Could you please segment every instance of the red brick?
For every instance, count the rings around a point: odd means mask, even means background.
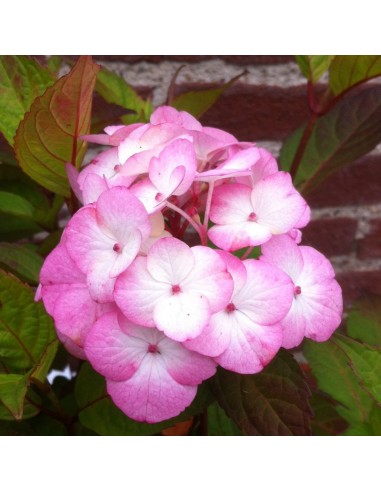
[[[310,205],[314,207],[356,205],[373,204],[381,202],[381,156],[377,155],[372,155],[363,157],[328,177],[318,188],[308,195],[307,199]]]
[[[305,86],[299,86],[284,88],[272,86],[240,84],[238,83],[223,95],[203,116],[201,120],[204,125],[221,128],[234,134],[238,139],[247,141],[283,139],[308,119],[309,111]],[[192,84],[183,85],[179,88],[181,92],[209,87],[201,84]]]
[[[302,230],[303,234],[303,239],[302,244],[312,246],[327,256],[333,256],[350,254],[353,251],[355,243],[355,236],[357,228],[357,220],[350,218],[322,218],[311,222],[307,227]]]
[[[144,61],[154,63],[159,63],[163,61],[172,61],[188,63],[194,63],[216,59],[222,59],[229,63],[240,65],[259,65],[280,64],[295,60],[294,56],[290,55],[97,55],[93,57],[95,60],[123,62],[128,63],[136,63]]]
[[[381,218],[379,219],[375,219],[370,221],[370,232],[362,239],[358,241],[357,255],[359,259],[366,259],[381,258]]]
[[[357,299],[372,294],[381,295],[381,270],[376,270],[374,271],[354,271],[342,273],[337,275],[337,279],[343,290],[344,303],[347,306],[353,303]]]

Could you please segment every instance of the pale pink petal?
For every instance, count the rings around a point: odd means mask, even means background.
[[[163,234],[165,228],[165,224],[163,214],[160,212],[156,212],[156,213],[149,215],[149,219],[151,227],[151,231],[150,236],[158,237],[159,236]]]
[[[289,276],[279,269],[274,266],[258,260],[244,260],[244,264],[247,271],[247,281],[244,287],[237,293],[233,299],[233,303],[239,311],[243,313],[255,323],[264,324],[272,324],[278,322],[286,315],[290,308],[292,303],[294,291],[294,286]]]
[[[220,146],[224,146],[236,143],[238,143],[237,139],[232,135],[225,131],[220,129],[209,127],[203,127],[203,133],[207,135],[212,137],[220,142]]]
[[[134,184],[130,189],[131,193],[142,203],[146,211],[150,214],[164,208],[166,204],[165,201],[167,196],[159,192],[155,185],[153,185],[151,181],[148,177],[141,180]]]
[[[300,218],[295,226],[295,228],[302,228],[306,226],[310,221],[311,217],[311,210],[309,206],[307,205],[303,214]]]
[[[107,381],[107,390],[113,401],[126,415],[135,420],[153,423],[168,419],[176,416],[182,412],[193,400],[197,392],[197,386],[188,386],[177,383],[168,373],[163,358],[155,354],[147,354],[143,360],[137,372],[128,380],[123,382]]]
[[[136,256],[140,246],[136,240],[136,230],[140,232],[142,240],[148,238],[151,229],[147,213],[144,207],[140,202],[129,190],[124,187],[115,187],[101,194],[97,202],[97,220],[100,227],[106,232],[110,232],[123,246],[126,245],[131,251],[130,257]]]
[[[165,123],[172,123],[182,127],[188,130],[202,130],[202,126],[193,116],[188,113],[184,111],[178,111],[174,108],[169,106],[161,106],[155,110],[152,114],[150,118],[150,123],[154,125]]]
[[[117,170],[120,166],[116,147],[102,152],[100,152],[87,166],[83,168],[79,175],[78,179],[78,183],[82,191],[83,189],[85,180],[89,174],[95,174],[103,178],[110,179],[117,175]]]
[[[191,292],[179,292],[156,302],[154,309],[154,318],[157,328],[162,331],[169,337],[174,340],[181,342],[195,337],[200,334],[209,321],[211,313],[209,302],[204,295]]]
[[[251,198],[253,210],[257,217],[256,221],[260,224],[270,227],[272,234],[280,234],[285,233],[294,228],[305,212],[307,205],[305,201],[293,186],[290,175],[284,172],[279,172],[265,178],[257,183],[253,189]]]
[[[190,292],[195,293],[200,296],[205,296],[208,300],[212,314],[225,307],[232,295],[233,289],[233,283],[231,275],[228,273],[225,262],[216,252],[210,248],[202,246],[196,246],[191,249],[194,259],[194,264],[183,282],[179,282],[181,287],[184,292]]]
[[[158,344],[158,349],[162,355],[168,372],[174,380],[181,384],[188,385],[198,385],[204,380],[214,375],[216,371],[216,363],[208,357],[205,357],[195,352],[188,350],[180,344],[175,342],[165,336]]]
[[[133,132],[139,128],[144,127],[145,127],[145,123],[135,123],[127,126],[115,127],[106,127],[104,132],[108,133],[107,129],[116,128],[118,128],[110,135],[109,145],[117,146],[127,137]]]
[[[83,203],[83,199],[81,190],[78,181],[79,172],[78,171],[71,163],[67,162],[65,165],[65,168],[69,183],[75,195],[80,202]]]
[[[66,246],[70,256],[83,273],[87,273],[97,264],[102,263],[102,265],[112,265],[117,257],[117,253],[113,251],[113,247],[116,242],[114,238],[105,235],[99,228],[97,218],[97,212],[94,208],[88,207],[79,210],[71,219],[66,228],[67,241]]]
[[[108,256],[103,257],[100,254],[99,257],[89,269],[87,276],[87,284],[92,298],[99,303],[106,303],[113,302],[114,298],[113,294],[116,278],[110,276],[110,264],[112,264]]]
[[[232,296],[233,296],[239,291],[240,291],[245,284],[247,279],[247,272],[244,263],[240,259],[233,255],[225,251],[221,250],[217,252],[224,261],[226,265],[228,271],[232,277],[234,285],[233,293]]]
[[[326,257],[314,248],[307,246],[301,246],[299,247],[304,263],[304,268],[298,278],[298,282],[302,283],[307,286],[307,285],[314,284],[320,280],[332,279],[335,275],[332,265]]]
[[[254,222],[245,221],[223,225],[216,225],[210,228],[208,232],[208,235],[211,241],[217,246],[228,251],[235,251],[245,247],[261,245],[271,238],[271,233],[268,227]]]
[[[236,223],[240,223],[249,220],[249,216],[253,211],[253,206],[251,200],[251,195],[252,189],[248,186],[237,184],[233,184],[231,185],[223,185],[218,187],[214,190],[210,212],[210,220],[216,224],[221,225]]]
[[[231,327],[230,331],[231,335],[230,343],[224,352],[215,359],[220,365],[226,369],[243,374],[253,374],[259,372],[271,361],[278,351],[282,342],[282,329],[280,325],[276,324],[268,326],[262,326],[253,322],[242,313],[235,311],[231,317]]]
[[[287,235],[278,235],[273,237],[265,244],[263,244],[261,249],[262,255],[260,259],[274,265],[282,270],[289,275],[294,282],[296,281],[303,270],[304,266],[302,251],[298,245]]]
[[[224,352],[230,343],[231,335],[231,316],[225,309],[212,315],[208,324],[201,333],[201,334],[193,339],[185,341],[183,344],[188,349],[193,350],[201,354],[212,357],[216,357]]]
[[[140,338],[127,335],[121,328],[118,321],[118,315],[115,310],[102,316],[93,326],[87,336],[84,347],[86,355],[95,370],[107,378],[117,381],[123,381],[130,378],[138,369],[143,359],[147,353],[147,342]],[[144,330],[147,328],[139,328]]]
[[[100,195],[105,191],[109,189],[108,183],[105,177],[102,177],[97,174],[91,173],[87,174],[82,186],[83,202],[85,204],[93,203],[97,201]]]
[[[149,177],[160,193],[168,196],[173,193],[176,195],[180,195],[186,192],[192,184],[196,171],[196,156],[192,143],[185,139],[178,138],[166,146],[161,152],[158,158],[153,158],[150,163],[149,168]]]
[[[172,237],[172,236],[169,232],[164,230],[162,234],[158,236],[150,236],[147,240],[142,243],[140,249],[139,254],[147,256],[148,252],[153,245],[155,243],[159,240],[163,238]]]
[[[139,325],[150,327],[154,327],[155,323],[153,316],[154,308],[158,301],[173,294],[171,285],[155,280],[147,270],[147,258],[143,257],[137,257],[127,270],[120,275],[116,280],[114,293],[115,301],[125,316],[133,322]]]
[[[148,253],[147,260],[147,268],[153,278],[160,282],[166,282],[172,286],[180,284],[184,280],[194,267],[194,256],[192,250],[183,242],[174,238],[162,238],[153,245]]]

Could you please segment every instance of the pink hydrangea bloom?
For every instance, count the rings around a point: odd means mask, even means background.
[[[313,248],[306,246],[298,246],[289,236],[278,236],[263,246],[261,260],[273,264],[287,273],[294,283],[294,293],[292,305],[287,315],[281,322],[283,329],[283,338],[282,347],[291,348],[298,346],[305,336],[319,342],[326,341],[340,324],[342,316],[342,294],[340,286],[334,278],[334,272],[330,263],[323,255]]]
[[[103,315],[94,325],[86,340],[85,349],[86,355],[96,370],[106,377],[108,392],[116,405],[127,415],[135,420],[153,423],[176,416],[192,402],[197,392],[197,385],[214,374],[216,369],[216,364],[212,359],[188,350],[179,343],[172,340],[154,328],[143,328],[129,322],[115,311]]]
[[[109,126],[102,135],[84,136],[84,140],[109,146],[79,172],[69,162],[66,167],[69,180],[75,194],[84,206],[70,219],[60,243],[47,258],[42,270],[36,300],[41,299],[55,322],[59,339],[77,357],[88,358],[94,368],[106,378],[108,391],[115,404],[130,417],[140,421],[157,422],[177,415],[192,402],[200,383],[214,374],[217,365],[242,374],[258,373],[271,361],[281,346],[288,348],[296,347],[305,336],[317,341],[325,341],[339,325],[342,312],[342,296],[329,260],[312,248],[300,246],[301,230],[310,221],[310,208],[294,187],[289,174],[278,170],[277,162],[270,153],[251,142],[240,142],[226,131],[202,126],[191,114],[166,106],[155,109],[149,123]],[[261,260],[249,258],[255,246],[261,246]],[[248,248],[239,259],[227,252]],[[217,248],[211,249],[209,239]]]

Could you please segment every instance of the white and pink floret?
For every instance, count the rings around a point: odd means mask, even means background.
[[[106,378],[108,393],[116,405],[130,418],[151,423],[176,416],[192,403],[200,383],[214,375],[217,366],[242,374],[253,374],[262,370],[274,357],[280,348],[295,348],[307,337],[319,342],[327,340],[340,324],[342,313],[342,294],[329,261],[313,248],[299,245],[302,229],[310,221],[310,208],[293,185],[289,174],[278,170],[277,162],[267,151],[247,142],[239,142],[231,135],[221,130],[204,127],[192,116],[169,107],[160,107],[152,114],[150,123],[105,128],[105,134],[83,137],[88,141],[110,146],[78,173],[68,164],[68,174],[73,190],[83,205],[68,222],[59,245],[48,256],[41,271],[37,299],[42,299],[48,312],[54,319],[58,336],[72,355],[88,360],[96,370]]]

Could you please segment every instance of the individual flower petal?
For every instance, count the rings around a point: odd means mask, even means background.
[[[274,357],[281,346],[282,340],[282,327],[278,324],[266,326],[256,324],[249,319],[240,311],[233,313],[230,332],[231,336],[229,345],[223,353],[215,358],[219,365],[229,370],[243,374],[253,374],[261,371]]]
[[[189,189],[193,182],[196,171],[196,155],[192,143],[187,140],[179,138],[166,146],[161,152],[158,158],[153,158],[150,163],[149,168],[149,177],[151,181],[157,189],[157,192],[167,197],[172,194],[177,195],[182,195]]]
[[[86,339],[85,346],[85,352],[88,359],[94,368],[104,376],[115,381],[123,381],[130,378],[138,369],[147,352],[147,342],[139,337],[131,336],[121,329],[118,318],[118,312],[115,310],[101,317],[93,326]]]
[[[211,313],[211,309],[207,298],[202,294],[191,292],[179,292],[174,295],[171,295],[157,302],[154,309],[154,318],[157,328],[162,331],[173,340],[181,342],[195,337],[200,334],[209,321]]]
[[[112,380],[107,380],[107,390],[113,401],[127,416],[138,421],[153,423],[168,419],[176,416],[182,412],[193,400],[197,392],[197,386],[188,386],[177,383],[168,373],[163,358],[159,357],[146,357],[135,374],[128,380],[121,382],[116,382]]]
[[[182,127],[187,130],[202,130],[202,126],[193,116],[188,113],[184,111],[178,111],[174,108],[169,106],[161,106],[155,110],[152,114],[150,118],[150,123],[154,125],[158,125],[164,123],[171,123]]]
[[[280,234],[285,233],[297,225],[302,216],[306,213],[307,205],[305,201],[293,186],[290,175],[284,172],[279,172],[269,176],[257,183],[252,192],[251,198],[254,211],[257,217],[257,222],[270,228],[272,234]]]

